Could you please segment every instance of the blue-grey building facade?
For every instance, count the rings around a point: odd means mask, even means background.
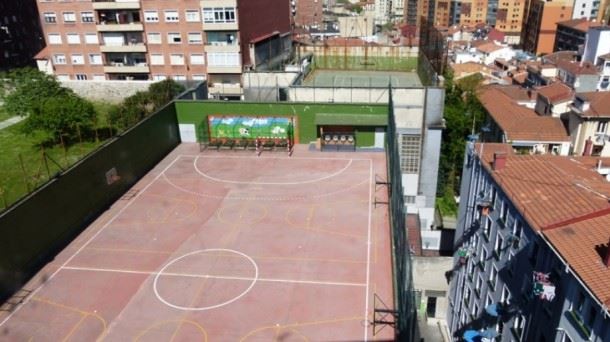
[[[500,144],[477,144],[469,142],[466,149],[462,178],[458,223],[454,245],[456,252],[454,258],[454,268],[446,273],[450,286],[447,320],[448,326],[455,340],[461,340],[466,330],[496,332],[495,341],[610,341],[610,316],[607,308],[587,287],[542,233],[532,228],[521,211],[517,209],[507,190],[500,187],[493,174],[496,167],[501,168],[506,160],[506,153],[497,153],[498,164],[483,162],[481,156],[495,148]],[[551,301],[533,295],[534,272],[546,273],[555,287],[554,297]],[[494,305],[501,309],[497,318],[488,312]],[[511,155],[511,158],[532,157]]]

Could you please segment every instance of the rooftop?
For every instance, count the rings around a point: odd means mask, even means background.
[[[581,113],[579,115],[586,117],[610,117],[610,92],[587,92],[583,93],[579,93],[575,96],[589,103],[589,108]]]
[[[506,135],[506,139],[510,141],[555,142],[569,141],[569,137],[560,119],[547,116],[540,116],[536,114],[534,110],[527,108],[516,103],[516,100],[508,96],[506,92],[512,92],[512,88],[520,88],[517,86],[499,86],[496,85],[483,88],[479,95],[479,99],[486,110],[496,123]]]
[[[532,228],[543,233],[571,267],[603,303],[610,304],[610,269],[602,264],[598,249],[607,243],[610,236],[610,183],[596,171],[596,162],[601,160],[604,165],[610,165],[610,158],[572,157],[565,157],[549,155],[516,155],[509,144],[476,144],[476,150],[488,172],[507,195]],[[505,166],[499,170],[493,171],[492,164],[494,152],[503,152],[507,154]]]
[[[485,44],[480,45],[476,48],[480,51],[484,53],[489,53],[503,49],[505,46],[500,45],[496,44],[493,42],[488,42]]]
[[[577,75],[597,75],[598,71],[596,67],[591,63],[587,62],[570,61],[564,60],[559,60],[556,64],[559,69],[562,69],[572,74]]]
[[[558,26],[563,26],[571,28],[582,32],[585,33],[592,27],[602,26],[603,24],[604,23],[593,21],[588,20],[585,18],[581,18],[579,19],[575,19],[563,21],[557,23]]]
[[[539,95],[547,98],[551,104],[555,104],[555,103],[568,101],[573,98],[573,93],[572,89],[561,82],[555,82],[547,86],[541,87],[537,89]]]

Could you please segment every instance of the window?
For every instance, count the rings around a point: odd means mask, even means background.
[[[490,289],[491,291],[495,291],[496,283],[497,281],[498,271],[495,265],[492,265],[491,274],[490,272],[489,281]]]
[[[190,64],[195,65],[203,65],[205,64],[204,55],[202,54],[191,54],[190,59]]]
[[[591,328],[593,326],[595,322],[596,316],[597,311],[595,306],[592,302],[589,308],[589,312],[585,323],[586,323],[587,326]]]
[[[62,39],[60,34],[48,34],[48,43],[51,44],[62,44]]]
[[[511,295],[509,289],[504,285],[502,289],[501,300],[502,303],[506,304],[510,304]]]
[[[208,53],[207,57],[208,59],[208,65],[213,66],[240,66],[240,57],[239,53],[220,53]]]
[[[102,58],[100,54],[89,54],[89,63],[92,65],[101,65],[102,63]]]
[[[148,44],[161,44],[161,34],[159,33],[147,33],[147,38]]]
[[[478,315],[478,303],[475,301],[473,305],[473,307],[471,313],[472,316],[475,317]]]
[[[501,256],[502,251],[504,242],[500,232],[497,232],[495,245],[494,248],[495,256],[499,259]]]
[[[97,33],[85,33],[85,43],[88,44],[98,44],[98,37]]]
[[[400,159],[401,171],[405,173],[418,173],[419,169],[420,155],[420,142],[421,138],[420,135],[413,135],[401,134],[400,155]]]
[[[205,76],[206,75],[193,75],[192,78],[193,80],[198,81],[204,81],[206,79]]]
[[[483,281],[480,275],[478,275],[476,280],[475,287],[475,293],[478,295],[476,296],[480,295],[482,287]]]
[[[67,36],[67,40],[68,44],[80,44],[80,38],[79,34],[75,33],[69,33],[65,36]]]
[[[524,330],[526,322],[526,320],[525,316],[521,314],[517,314],[515,317],[513,327],[513,334],[514,332],[516,338],[520,340],[521,340]]]
[[[235,22],[235,7],[217,7],[215,8],[203,8],[203,15],[205,23],[231,23]]]
[[[202,34],[199,32],[196,32],[192,33],[188,33],[187,38],[188,36],[188,43],[191,44],[201,44],[202,42]]]
[[[486,298],[486,301],[485,306],[487,307],[493,303],[493,296],[492,298],[491,294],[488,294]]]
[[[144,11],[144,16],[145,22],[157,22],[159,21],[158,12],[156,11]]]
[[[153,80],[157,81],[161,81],[166,79],[167,77],[164,75],[153,75]]]
[[[63,15],[64,23],[72,23],[76,21],[76,17],[74,12],[63,12]]]
[[[471,295],[471,291],[469,287],[466,287],[464,297],[464,304],[465,306],[469,306],[470,299]]]
[[[198,10],[186,10],[185,15],[186,21],[189,22],[198,22],[200,21],[200,17],[199,12]]]
[[[56,23],[57,20],[56,15],[54,12],[45,12],[44,14],[43,12],[44,22],[47,23]]]
[[[500,213],[500,218],[502,222],[506,224],[508,216],[508,205],[507,201],[503,201]]]
[[[179,33],[169,33],[167,34],[168,38],[168,42],[171,44],[176,44],[181,43],[181,34]]]
[[[164,55],[162,54],[151,54],[151,65],[164,65],[165,63]]]
[[[84,23],[93,23],[94,21],[94,17],[92,12],[81,12],[81,21]]]
[[[179,20],[179,18],[178,11],[174,10],[166,10],[165,13],[165,22],[178,22]]]
[[[415,204],[416,198],[416,196],[405,195],[404,198],[404,203],[407,204]]]
[[[605,133],[607,131],[607,127],[608,123],[607,121],[599,121],[597,124],[596,134],[597,133]]]
[[[72,64],[79,65],[85,64],[84,63],[84,58],[82,54],[72,54],[71,56],[71,60]]]
[[[576,296],[576,300],[573,306],[573,310],[574,310],[582,315],[584,310],[585,296],[581,291],[578,291],[577,295]]]
[[[489,237],[491,229],[492,222],[490,217],[489,216],[485,216],[484,218],[483,227],[483,234],[486,240],[489,240]]]
[[[77,74],[75,75],[76,79],[77,80],[87,80],[87,75],[85,74]]]
[[[485,268],[485,266],[488,254],[487,250],[484,246],[481,251],[481,255],[479,260],[480,262],[480,267],[483,271]]]
[[[173,65],[184,65],[185,62],[183,54],[170,54],[170,64]]]
[[[55,64],[66,64],[66,59],[65,54],[55,54],[53,58]]]
[[[520,238],[521,240],[521,236],[523,228],[522,222],[520,220],[516,220],[514,224],[513,231],[512,233],[514,237],[518,239],[517,241],[513,243],[513,247],[518,249],[519,243]]]

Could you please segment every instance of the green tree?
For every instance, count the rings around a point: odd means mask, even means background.
[[[460,179],[462,169],[466,140],[473,130],[477,133],[484,120],[485,112],[476,95],[477,90],[480,85],[481,78],[478,74],[454,82],[453,75],[450,71],[445,74],[445,105],[444,116],[446,127],[443,132],[439,170],[438,189],[437,194],[442,200],[447,208],[451,207],[455,212],[457,208],[452,196],[459,193]]]
[[[178,95],[185,91],[185,87],[177,83],[171,79],[167,79],[153,84],[149,87],[148,92],[152,101],[153,105],[153,110],[157,110],[172,100]]]
[[[45,98],[37,102],[37,106],[33,108],[29,115],[25,121],[24,129],[30,133],[34,131],[43,131],[52,136],[61,139],[64,137],[74,137],[86,130],[92,129],[96,122],[96,113],[94,107],[90,102],[72,94],[58,96]]]
[[[148,115],[154,112],[154,104],[150,94],[147,90],[142,92],[138,92],[131,96],[123,100],[121,104],[112,108],[109,113],[109,120],[115,129],[124,130],[134,125]]]
[[[7,73],[0,75],[0,94],[4,102],[4,110],[13,114],[24,116],[32,113],[34,109],[39,108],[46,99],[56,97],[60,97],[73,94],[71,90],[62,87],[54,77],[28,66],[27,68],[15,69]]]

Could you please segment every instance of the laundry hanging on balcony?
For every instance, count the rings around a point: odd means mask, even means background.
[[[465,265],[472,251],[471,248],[467,247],[463,247],[459,249],[458,249],[457,253],[458,257],[458,261],[460,265]]]
[[[497,331],[492,328],[481,331],[473,330],[466,330],[462,336],[465,341],[470,342],[484,342],[493,341],[493,339],[499,335]]]
[[[533,271],[533,292],[534,296],[538,297],[542,300],[552,301],[555,297],[555,286],[549,279],[549,274]]]

